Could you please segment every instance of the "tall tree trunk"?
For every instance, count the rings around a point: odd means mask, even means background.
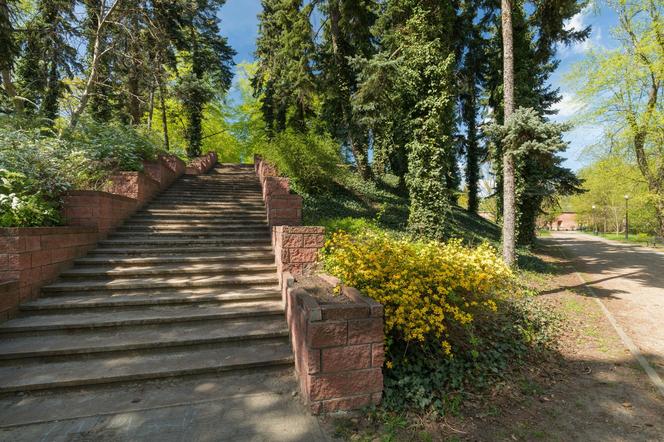
[[[516,186],[514,156],[508,149],[504,149],[503,156],[503,226],[502,230],[503,252],[503,258],[506,264],[510,266],[514,265],[515,259],[516,204]],[[504,121],[506,125],[514,111],[514,64],[512,16],[512,0],[501,0],[501,9],[503,52],[503,62],[504,116]]]
[[[14,30],[12,25],[8,3],[4,0],[0,0],[0,41],[4,47],[3,60],[0,60],[0,75],[2,79],[3,88],[11,100],[13,101],[16,114],[22,115],[24,107],[23,102],[18,95],[12,80],[12,67],[16,49],[13,42],[13,38]]]
[[[11,71],[8,69],[3,69],[0,73],[5,91],[12,101],[13,101],[15,110],[17,115],[22,115],[24,108],[22,99],[17,95],[16,89],[11,77]]]
[[[163,82],[160,75],[158,82],[160,95],[161,115],[162,122],[162,126],[164,137],[164,147],[166,151],[170,150],[167,116],[165,102],[165,94],[164,89]]]

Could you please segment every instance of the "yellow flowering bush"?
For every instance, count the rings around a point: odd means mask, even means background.
[[[453,356],[454,348],[464,343],[455,341],[455,337],[462,335],[461,331],[471,324],[478,314],[496,312],[498,300],[510,292],[514,286],[513,273],[502,261],[493,247],[487,244],[469,248],[456,239],[445,243],[433,242],[415,242],[404,239],[397,239],[381,232],[372,232],[354,236],[341,232],[335,232],[329,239],[324,250],[327,271],[340,278],[346,284],[357,288],[364,294],[383,304],[385,309],[385,323],[388,345],[394,340],[415,344],[435,343],[447,356]]]

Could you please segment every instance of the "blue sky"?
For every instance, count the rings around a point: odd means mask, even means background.
[[[569,47],[561,47],[558,51],[558,57],[561,61],[559,68],[550,79],[553,85],[560,88],[564,98],[558,106],[559,114],[554,120],[562,122],[571,118],[580,107],[578,102],[570,91],[570,86],[565,84],[564,77],[574,63],[580,61],[588,51],[613,46],[614,42],[610,34],[610,29],[616,24],[616,16],[614,12],[605,8],[597,8],[591,4],[570,20],[567,26],[580,29],[591,24],[592,28],[591,37],[585,42]],[[222,25],[222,34],[227,37],[231,46],[237,51],[235,62],[249,61],[253,60],[258,23],[257,15],[261,12],[260,0],[227,0],[226,5],[221,9]],[[585,147],[596,142],[602,134],[601,128],[589,126],[578,126],[567,134],[566,138],[570,143],[570,147],[565,154],[567,167],[577,170],[589,161],[583,152]],[[231,99],[237,99],[237,92],[231,92]]]

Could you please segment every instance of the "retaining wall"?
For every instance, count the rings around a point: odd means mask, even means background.
[[[38,297],[42,286],[55,280],[60,272],[71,266],[75,259],[84,255],[96,245],[97,241],[106,237],[109,233],[159,192],[165,189],[186,171],[184,163],[176,156],[162,155],[155,162],[145,162],[145,172],[123,172],[113,175],[107,191],[69,191],[63,198],[62,214],[67,225],[59,227],[17,228],[0,228],[0,320],[14,316],[20,303]],[[209,170],[216,160],[216,155],[209,155],[201,162]]]
[[[284,177],[279,177],[275,167],[262,159],[259,155],[254,155],[254,167],[262,187],[263,198],[266,208],[268,222],[270,226],[290,225],[295,226],[302,224],[302,196],[290,194],[289,179]]]
[[[341,295],[349,299],[350,303],[323,304],[303,289],[287,287],[287,317],[295,360],[295,367],[302,397],[314,414],[357,409],[381,402],[383,383],[382,368],[384,361],[383,307],[378,303],[360,295],[356,289],[344,288]]]

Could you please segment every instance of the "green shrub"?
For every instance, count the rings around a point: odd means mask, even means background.
[[[56,225],[62,221],[56,206],[53,202],[49,202],[39,190],[37,185],[23,174],[16,172],[10,172],[4,169],[0,169],[0,227],[26,227]]]
[[[306,191],[319,191],[328,189],[334,184],[334,177],[338,170],[340,159],[337,143],[329,137],[311,132],[304,134],[298,133],[291,130],[276,135],[273,139],[259,148],[259,153],[268,161],[274,164],[280,173],[292,179],[295,185]]]
[[[154,160],[159,150],[158,146],[149,136],[131,127],[118,124],[108,123],[103,124],[92,122],[88,122],[80,125],[76,131],[68,135],[75,146],[84,152],[85,156],[96,163],[98,169],[114,171],[143,171],[143,160]]]
[[[326,270],[341,279],[344,283],[357,288],[364,294],[382,303],[385,310],[386,356],[385,377],[385,405],[394,409],[414,408],[444,412],[452,410],[459,405],[465,392],[484,387],[507,371],[512,364],[524,357],[532,350],[542,349],[550,342],[552,318],[542,309],[538,309],[519,288],[512,273],[492,247],[485,243],[477,247],[464,246],[459,240],[442,243],[431,241],[412,241],[379,232],[365,231],[356,235],[340,232],[332,234],[323,251]]]

